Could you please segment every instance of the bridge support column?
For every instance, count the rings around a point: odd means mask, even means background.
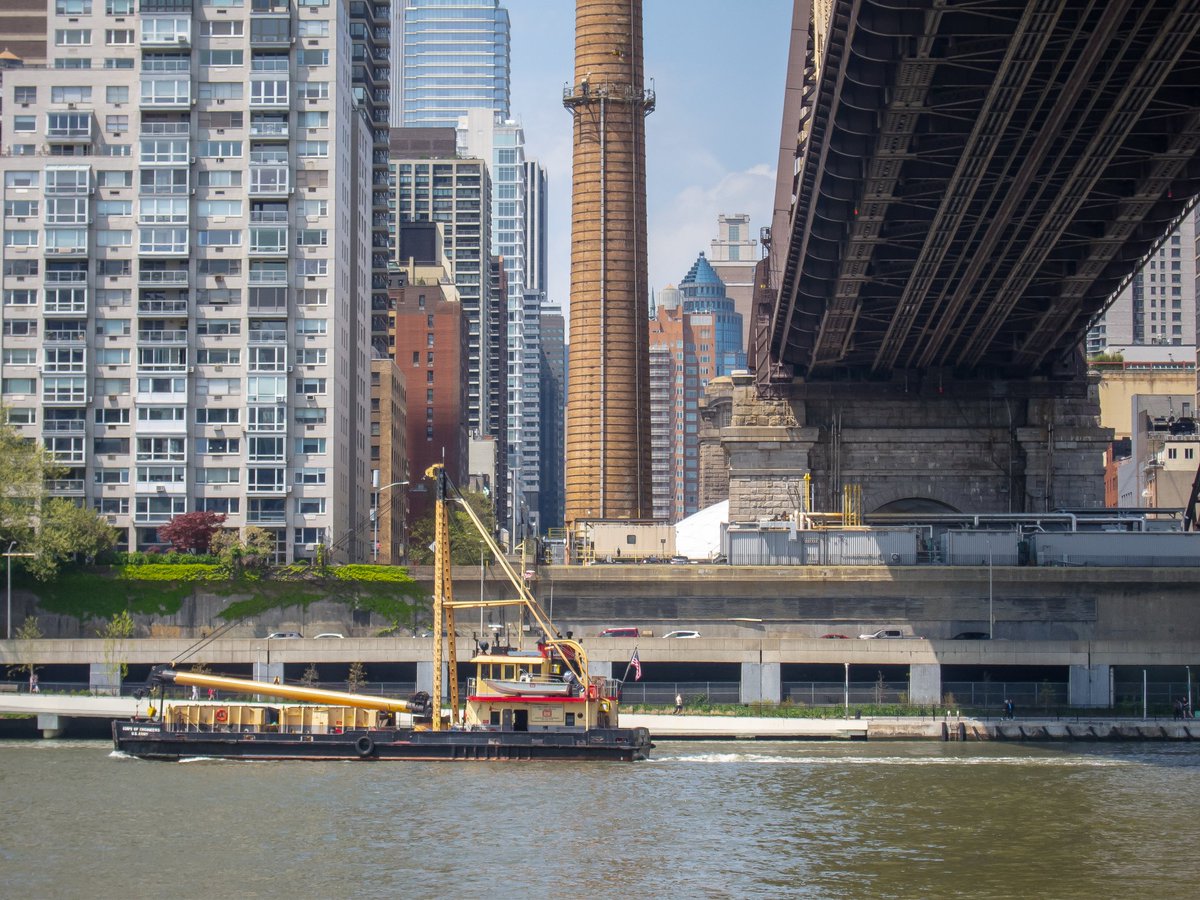
[[[936,664],[911,664],[910,669],[910,682],[909,703],[916,705],[931,705],[936,706],[942,704],[942,686],[941,665]]]
[[[788,516],[802,507],[803,477],[810,471],[809,452],[818,439],[820,429],[805,427],[803,403],[794,405],[785,400],[770,400],[757,398],[752,375],[734,375],[733,408],[729,427],[721,430],[721,439],[728,461],[728,488],[730,504],[729,521],[750,521],[775,515]]]
[[[103,663],[91,663],[89,669],[89,689],[94,694],[119,696],[121,685],[120,666],[117,664]]]
[[[1069,705],[1076,707],[1108,708],[1112,706],[1110,667],[1106,665],[1070,665],[1069,670],[1068,699]]]
[[[781,665],[777,663],[742,663],[739,699],[742,704],[761,702],[779,703],[781,699]]]
[[[252,679],[260,682],[282,683],[284,679],[284,665],[281,663],[264,663],[255,661],[253,664],[252,673]]]
[[[417,661],[416,666],[416,691],[428,693],[432,698],[433,686],[433,661]],[[445,698],[449,696],[448,663],[443,663],[442,681]]]
[[[38,714],[37,719],[37,727],[42,733],[43,738],[48,739],[53,739],[61,736],[63,733],[67,724],[67,718],[53,714]]]
[[[1050,511],[1061,508],[1102,508],[1105,504],[1102,454],[1113,438],[1113,431],[1098,425],[1099,405],[1097,385],[1089,384],[1086,397],[1048,400],[1032,400],[1028,402],[1028,427],[1016,428],[1016,436],[1025,458],[1024,477],[1026,510],[1033,512]]]

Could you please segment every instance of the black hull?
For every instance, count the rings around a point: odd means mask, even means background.
[[[359,730],[336,734],[310,734],[267,732],[179,732],[163,730],[158,722],[114,721],[113,736],[116,749],[138,758],[170,760],[198,757],[253,760],[597,760],[628,761],[647,759],[652,746],[647,729],[595,729],[585,732],[416,731],[409,729]]]

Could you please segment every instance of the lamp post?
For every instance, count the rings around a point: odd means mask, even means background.
[[[849,671],[850,663],[845,661],[844,666],[845,671],[844,692],[844,714],[846,719],[849,719]]]
[[[989,639],[994,639],[994,617],[993,594],[993,580],[992,553],[989,540],[988,563],[989,587]]]
[[[371,518],[373,522],[373,561],[377,563],[379,555],[379,502],[382,491],[398,486],[407,486],[410,482],[406,480],[389,483],[381,487],[376,485],[374,493],[374,499],[371,511]],[[379,470],[373,470],[373,479],[377,483]]]

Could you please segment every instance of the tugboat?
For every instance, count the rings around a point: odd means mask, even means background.
[[[161,689],[158,716],[113,722],[115,748],[135,757],[171,760],[200,757],[228,759],[467,760],[645,760],[653,747],[647,728],[619,728],[620,681],[590,674],[584,647],[557,631],[471,508],[454,489],[440,463],[426,472],[437,484],[434,591],[433,692],[402,700],[182,671],[167,665],[154,669],[147,690]],[[479,643],[465,703],[460,711],[457,677],[448,678],[448,710],[443,708],[443,661],[451,674],[457,669],[454,610],[481,606],[516,606],[524,609],[542,636],[533,650]],[[453,493],[517,591],[516,598],[490,601],[453,601],[450,573],[449,548],[449,507]],[[166,685],[191,686],[300,702],[222,704],[172,701],[165,698]]]

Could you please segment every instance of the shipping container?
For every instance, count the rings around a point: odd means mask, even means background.
[[[941,538],[942,560],[948,566],[982,566],[990,564],[997,566],[1015,566],[1020,564],[1020,535],[1016,530],[996,531],[959,530],[945,532]]]
[[[1038,566],[1096,566],[1171,567],[1200,566],[1200,533],[1084,532],[1066,533],[1036,533],[1029,538],[1032,555]]]

